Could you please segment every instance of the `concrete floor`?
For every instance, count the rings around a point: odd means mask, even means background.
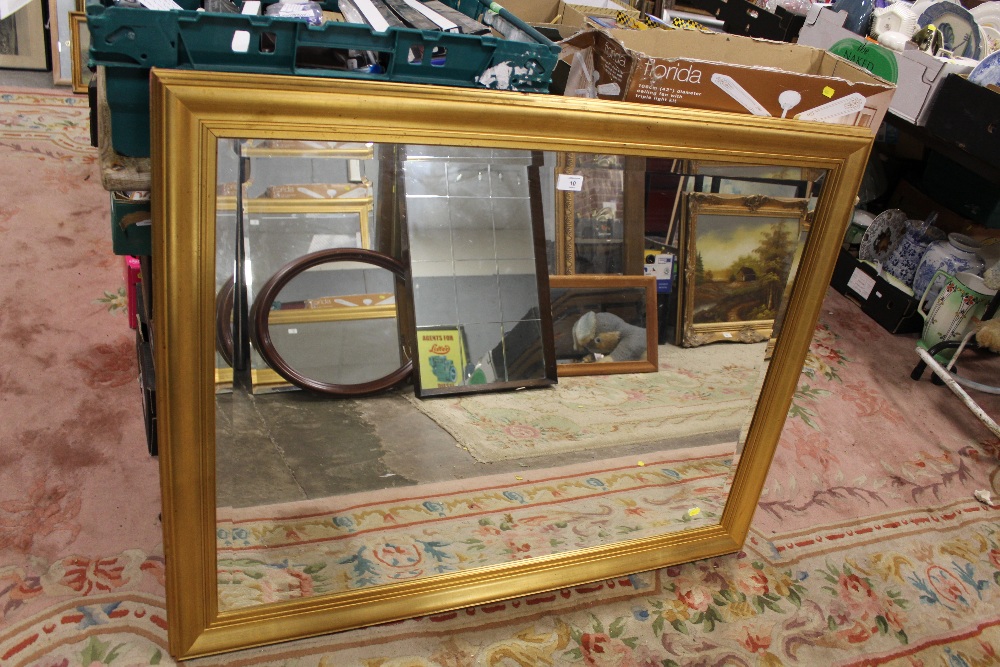
[[[644,455],[652,452],[732,441],[735,448],[738,432],[714,433],[625,447],[617,446],[509,461],[482,463],[459,445],[452,436],[410,403],[405,394],[412,394],[412,387],[406,385],[372,397],[356,399],[333,398],[297,391],[254,395],[242,390],[217,396],[217,432],[216,437],[217,503],[219,507],[244,507],[321,498],[329,496],[454,480],[473,479],[487,475],[545,469],[611,457]]]
[[[0,68],[0,86],[25,87],[41,89],[58,88],[71,93],[72,91],[69,86],[54,86],[51,71],[40,71],[9,69]]]

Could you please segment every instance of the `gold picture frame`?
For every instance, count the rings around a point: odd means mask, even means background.
[[[607,374],[656,372],[658,364],[656,279],[652,276],[578,275],[550,276],[549,281],[558,375],[562,377]],[[592,318],[592,323],[585,318],[598,313],[613,315],[621,323],[599,325],[596,315]],[[607,331],[617,332],[619,328],[627,333],[603,344],[597,334]],[[641,341],[643,348],[639,357],[625,349],[630,343],[634,348],[636,341]]]
[[[684,195],[686,204],[686,223],[683,230],[684,264],[682,346],[692,347],[719,342],[757,343],[771,338],[775,320],[794,261],[807,212],[808,199],[689,192]]]
[[[532,594],[737,551],[743,544],[795,389],[873,139],[869,130],[844,126],[555,96],[369,81],[157,69],[151,72],[153,197],[153,273],[155,348],[169,651],[181,659],[306,637]],[[816,215],[787,304],[787,313],[733,472],[727,503],[717,523],[367,588],[220,612],[217,565],[215,365],[215,233],[217,142],[238,137],[286,139],[397,142],[571,152],[610,153],[659,158],[711,159],[736,164],[793,164],[827,170]]]
[[[554,274],[565,275],[638,274],[642,272],[643,229],[645,217],[645,160],[640,157],[609,154],[590,155],[573,153],[559,153],[557,167],[561,182],[557,183],[556,216],[559,222],[554,251]],[[573,176],[575,180],[561,180]]]
[[[71,79],[71,85],[74,93],[83,94],[87,93],[89,84],[95,74],[88,69],[89,51],[89,32],[86,25],[87,21],[87,16],[85,12],[74,11],[69,13],[71,36],[71,60],[72,64]]]

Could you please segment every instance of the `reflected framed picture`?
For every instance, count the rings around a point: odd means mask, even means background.
[[[558,376],[603,375],[610,374],[655,372],[658,367],[657,345],[656,282],[654,276],[617,276],[573,275],[569,276],[550,276],[549,281],[557,372]]]
[[[799,240],[807,215],[808,199],[732,195],[692,192],[685,194],[686,223],[683,227],[685,256],[682,345],[687,348],[721,341],[753,343],[767,341],[770,337],[800,245]]]
[[[87,93],[89,84],[94,74],[88,67],[90,38],[86,25],[87,20],[85,12],[74,11],[69,13],[71,36],[71,57],[72,65],[71,78],[73,93]]]
[[[632,156],[584,153],[559,153],[557,165],[558,172],[556,205],[558,225],[556,256],[557,273],[599,275],[641,273],[644,223],[645,219],[645,160]]]
[[[461,326],[455,327],[419,327],[416,333],[417,356],[420,366],[420,383],[423,390],[441,389],[460,386],[466,383],[468,362],[465,332]]]
[[[43,18],[42,0],[33,0],[0,21],[0,68],[38,70],[47,70],[45,24]]]

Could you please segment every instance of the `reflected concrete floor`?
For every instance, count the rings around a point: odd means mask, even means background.
[[[707,434],[677,442],[664,441],[625,447],[620,446],[483,464],[458,445],[453,437],[408,401],[404,394],[414,391],[409,385],[373,397],[353,399],[319,396],[300,391],[253,395],[242,391],[217,395],[217,502],[220,507],[242,507],[296,501],[352,493],[559,466],[611,457],[641,455],[674,447],[688,447],[730,441],[736,444],[737,431]]]

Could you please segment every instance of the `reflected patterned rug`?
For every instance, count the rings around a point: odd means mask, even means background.
[[[434,484],[262,507],[221,509],[218,527],[220,610],[317,595],[340,592],[557,553],[718,523],[724,504],[724,487],[731,469],[733,442],[687,450],[645,454],[642,460],[623,458],[565,467]]]
[[[1000,662],[1000,513],[972,499],[975,489],[997,489],[1000,444],[945,388],[910,380],[915,336],[891,336],[832,290],[827,295],[805,370],[744,550],[739,554],[508,601],[189,662],[193,665],[312,667],[614,666],[619,667],[794,665],[988,666]],[[121,262],[110,254],[107,202],[88,143],[86,99],[48,91],[0,90],[0,175],[7,195],[0,203],[0,267],[0,470],[0,665],[14,667],[173,665],[167,651],[156,461],[146,455],[130,330],[123,314]],[[1000,355],[963,365],[1000,377]],[[993,417],[1000,415],[1000,398],[976,397]]]
[[[456,439],[459,445],[482,463],[494,462],[613,446],[682,440],[686,437],[703,434],[708,423],[715,433],[739,430],[744,424],[762,373],[765,343],[749,345],[720,345],[686,349],[661,345],[659,352],[659,372],[649,373],[561,378],[554,387],[514,392],[504,392],[424,399],[409,397],[413,404]]]

